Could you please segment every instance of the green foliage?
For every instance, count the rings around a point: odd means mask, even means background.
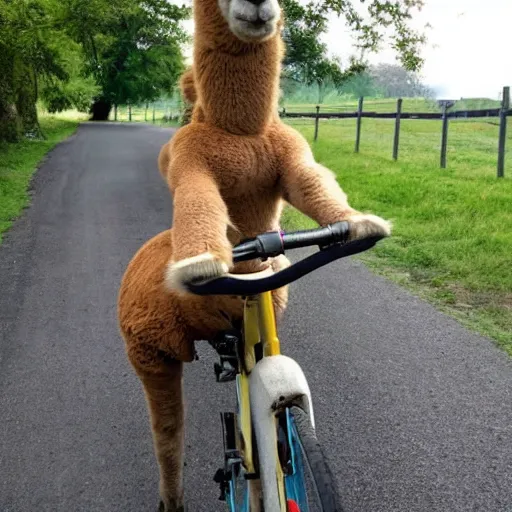
[[[74,109],[80,112],[88,112],[92,103],[100,90],[91,77],[86,77],[76,76],[67,81],[56,81],[46,84],[42,91],[41,97],[45,106],[49,113],[55,113],[67,110]]]
[[[38,134],[39,130],[37,119],[36,106],[40,77],[67,79],[67,74],[60,57],[58,48],[61,47],[66,37],[62,29],[54,26],[53,20],[58,15],[59,3],[54,0],[14,0],[0,3],[0,68],[2,72],[0,76],[0,140],[16,140],[25,134]]]
[[[310,0],[307,4],[296,0],[281,0],[286,19],[284,38],[287,48],[283,75],[287,85],[293,81],[309,85],[315,84],[318,89],[318,102],[322,102],[329,87],[341,88],[366,70],[367,65],[363,57],[366,51],[376,51],[385,39],[385,34],[390,32],[390,42],[405,70],[416,71],[421,67],[420,47],[424,41],[423,35],[416,32],[409,25],[414,9],[422,6],[421,0],[398,0],[394,2],[375,0],[368,3],[363,0]],[[358,48],[361,52],[360,57],[352,56],[347,66],[343,66],[339,59],[328,57],[326,44],[322,42],[321,37],[328,29],[328,15],[333,12],[344,17],[350,30],[354,32]],[[362,4],[366,5],[366,13],[360,13]],[[361,90],[364,84],[361,79],[358,84]],[[366,83],[365,91],[370,85]]]
[[[379,89],[384,97],[434,97],[434,91],[422,83],[418,74],[407,70],[401,66],[390,64],[381,64],[374,66],[369,69],[369,75],[374,83],[376,88]]]
[[[107,116],[111,103],[150,101],[164,93],[171,91],[182,68],[181,44],[186,38],[179,24],[189,13],[188,9],[171,4],[163,0],[11,0],[0,2],[0,130],[0,140],[19,140],[22,135],[38,131],[36,104],[40,96],[50,113],[72,108],[82,111],[88,110],[93,102],[104,104]]]
[[[357,98],[362,97],[379,97],[383,96],[383,92],[370,73],[364,70],[345,82],[340,89],[341,93]]]
[[[358,69],[359,64],[354,61],[347,72],[342,72],[341,64],[338,60],[327,58],[327,45],[321,41],[321,35],[327,30],[328,22],[328,11],[322,4],[310,3],[304,6],[296,0],[283,0],[282,4],[286,18],[286,22],[283,36],[287,49],[285,57],[283,77],[290,85],[293,81],[309,85],[316,84],[318,88],[318,101],[322,101],[326,88],[331,85],[340,86],[348,76],[354,74]]]
[[[170,92],[183,68],[183,58],[180,45],[187,39],[179,23],[189,15],[189,10],[169,3],[165,0],[146,0],[142,1],[128,0],[66,0],[65,4],[71,32],[84,49],[87,63],[87,68],[101,88],[99,98],[105,105],[135,103],[154,100],[165,92]]]
[[[327,29],[329,13],[333,13],[345,18],[348,27],[353,33],[356,39],[356,45],[361,51],[361,55],[368,51],[375,52],[385,44],[390,44],[395,50],[398,58],[404,68],[411,71],[418,71],[423,63],[420,53],[421,47],[425,41],[424,35],[414,30],[410,25],[414,12],[423,6],[423,0],[396,0],[392,2],[387,0],[310,0],[306,3],[296,0],[281,0],[286,17],[285,38],[288,50],[287,65],[302,66],[325,57],[325,46],[319,38]],[[364,64],[363,59],[354,57],[353,64]]]
[[[372,266],[399,280],[471,326],[495,338],[512,354],[512,273],[507,271],[512,265],[512,211],[510,207],[512,180],[510,176],[500,180],[496,179],[496,168],[498,128],[486,122],[468,121],[450,121],[447,170],[439,169],[440,121],[402,120],[399,161],[395,163],[391,157],[394,123],[386,120],[364,119],[362,128],[361,153],[354,154],[355,119],[320,122],[319,141],[313,145],[317,159],[335,172],[352,205],[363,211],[370,211],[394,221],[394,235],[370,253]],[[306,226],[308,221],[293,209],[286,212],[287,227],[298,228]],[[313,137],[313,121],[292,122],[311,142]],[[512,132],[508,137],[506,162],[512,162]],[[414,99],[404,109],[411,112]],[[512,163],[505,172],[512,176]]]
[[[86,70],[84,58],[81,46],[76,42],[69,40],[66,45],[60,49],[61,54],[60,56],[67,73],[67,78],[64,80],[54,77],[47,77],[43,79],[41,90],[41,98],[48,112],[53,113],[60,112],[70,109],[74,109],[80,112],[88,112],[93,101],[100,91],[100,87],[97,85],[93,76],[86,76]]]

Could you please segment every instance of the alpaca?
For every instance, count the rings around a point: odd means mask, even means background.
[[[381,218],[354,210],[330,171],[316,163],[306,140],[294,130],[281,122],[277,113],[278,92],[283,46],[280,34],[283,22],[281,10],[277,0],[194,0],[195,34],[193,67],[182,79],[181,86],[187,99],[195,104],[191,122],[179,130],[160,152],[157,165],[173,196],[174,215],[172,228],[152,238],[138,251],[129,264],[121,284],[118,307],[120,329],[125,341],[127,355],[142,384],[149,409],[155,452],[160,472],[160,510],[167,512],[184,510],[183,475],[184,409],[182,389],[182,363],[192,361],[195,355],[194,344],[196,340],[211,340],[219,331],[227,329],[241,319],[244,301],[238,297],[199,297],[184,292],[185,282],[191,278],[212,278],[230,271],[236,273],[254,272],[271,266],[275,271],[289,264],[283,256],[264,262],[251,261],[233,266],[231,251],[234,244],[264,232],[278,229],[283,202],[290,203],[321,225],[348,219],[353,238],[390,233],[389,224]],[[280,316],[286,307],[287,289],[273,291],[276,314]]]

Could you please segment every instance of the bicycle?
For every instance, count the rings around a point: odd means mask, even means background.
[[[271,292],[286,285],[335,260],[364,251],[374,246],[382,237],[376,237],[349,241],[350,227],[349,222],[339,222],[326,227],[290,233],[268,232],[233,247],[233,258],[235,263],[259,258],[263,260],[283,254],[290,249],[318,246],[318,251],[302,260],[276,273],[267,270],[253,274],[238,275],[232,274],[204,282],[188,283],[189,292],[201,295],[237,295],[245,297],[243,324],[221,334],[210,342],[220,357],[214,368],[218,382],[236,381],[237,409],[235,413],[229,412],[221,413],[224,449],[224,466],[216,472],[214,479],[220,486],[220,499],[226,501],[230,512],[342,512],[340,496],[333,476],[316,437],[311,393],[302,369],[294,360],[281,354],[274,314]]]

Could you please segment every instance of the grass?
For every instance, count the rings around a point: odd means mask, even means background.
[[[47,140],[25,140],[16,144],[0,144],[0,244],[2,240],[2,235],[11,225],[13,221],[29,203],[28,189],[31,178],[39,163],[48,151],[75,131],[78,125],[78,121],[74,119],[67,119],[63,117],[45,116],[39,118],[42,130]]]
[[[456,317],[466,325],[493,338],[512,355],[512,133],[508,138],[506,179],[496,179],[498,127],[488,123],[458,120],[450,122],[448,156],[448,169],[439,169],[440,121],[402,121],[400,153],[398,163],[391,159],[393,121],[364,119],[360,154],[354,154],[355,120],[321,121],[319,139],[313,146],[317,159],[335,172],[352,205],[358,209],[378,214],[394,221],[394,235],[362,258],[373,268],[393,278]],[[287,228],[312,227],[312,222],[291,208],[284,213]],[[291,123],[311,141],[313,137],[313,122],[301,120]]]

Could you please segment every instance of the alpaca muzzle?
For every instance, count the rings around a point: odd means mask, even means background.
[[[229,7],[228,18],[229,26],[234,35],[243,40],[248,40],[252,42],[262,41],[271,37],[276,33],[277,29],[278,21],[280,17],[280,8],[277,0],[231,0]]]

